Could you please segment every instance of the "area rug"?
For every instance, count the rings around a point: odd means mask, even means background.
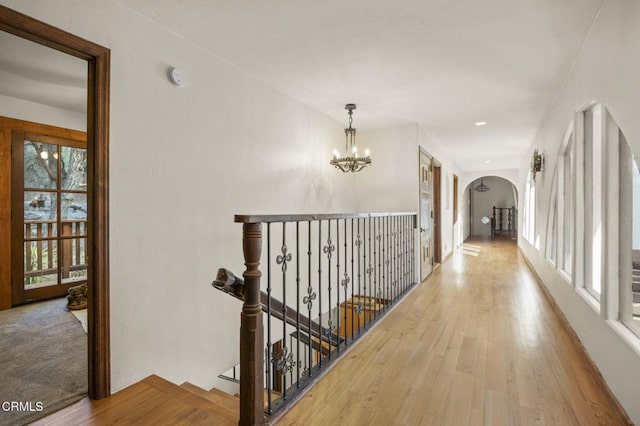
[[[54,412],[86,396],[87,390],[87,337],[80,323],[66,308],[66,299],[54,299],[54,300],[28,305],[0,312],[0,425],[25,425]]]
[[[87,313],[87,309],[83,309],[79,310],[69,310],[80,323],[86,335],[87,333],[88,335],[88,324]]]

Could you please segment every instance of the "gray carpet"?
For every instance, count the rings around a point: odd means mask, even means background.
[[[55,299],[48,301],[24,306],[0,312],[0,425],[24,425],[54,412],[84,397],[87,392],[87,338],[80,323],[65,307],[66,299]],[[23,402],[23,410],[7,410],[7,402]],[[42,410],[38,411],[38,401],[42,404]]]

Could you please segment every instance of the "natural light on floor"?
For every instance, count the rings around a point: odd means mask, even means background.
[[[463,244],[462,247],[462,253],[468,255],[474,256],[478,256],[479,253],[481,248],[479,246],[468,244]]]

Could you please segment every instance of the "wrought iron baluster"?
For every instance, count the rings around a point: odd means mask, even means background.
[[[389,217],[390,222],[391,236],[390,243],[391,245],[390,250],[391,254],[390,263],[392,279],[391,280],[391,287],[392,299],[395,301],[397,297],[396,290],[397,277],[396,264],[396,243],[395,245],[396,238],[395,217]]]
[[[337,298],[336,307],[337,327],[341,332],[344,328],[346,331],[346,321],[341,325],[340,304],[340,232],[339,219],[336,219],[336,245],[337,249],[336,256],[337,261],[336,270],[336,290]],[[339,353],[341,349],[341,344],[338,344],[336,349]],[[345,333],[341,333],[345,343],[346,339]]]
[[[293,362],[291,348],[287,347],[286,343],[286,338],[287,334],[286,329],[288,316],[286,294],[287,294],[286,279],[286,275],[288,267],[288,263],[292,260],[292,254],[288,252],[288,249],[286,245],[286,222],[282,222],[282,240],[281,255],[276,256],[276,264],[281,265],[282,277],[282,310],[283,326],[282,337],[283,345],[282,354],[280,359],[275,360],[276,364],[281,366],[281,371],[283,386],[282,398],[287,399],[287,374],[293,367],[297,363]]]
[[[344,234],[344,277],[341,283],[344,289],[344,302],[345,307],[344,312],[344,323],[345,345],[348,344],[347,333],[347,329],[348,321],[347,323],[348,313],[348,308],[347,304],[348,296],[348,287],[351,280],[347,272],[347,220],[343,218]]]
[[[361,238],[361,225],[360,227],[361,220],[359,217],[357,220],[357,241],[356,239],[357,254],[356,258],[357,260],[357,267],[358,289],[358,298],[359,302],[358,306],[362,312],[362,308],[360,307],[363,302],[363,297],[361,283],[361,246],[363,242]],[[358,312],[358,335],[361,331],[361,318],[360,312]],[[366,252],[365,254],[365,261],[366,259]],[[362,319],[364,319],[363,315]],[[366,282],[365,285],[366,288]]]
[[[412,262],[411,253],[411,218],[409,215],[406,219],[406,235],[407,249],[406,247],[407,259],[406,263],[407,271],[407,287],[411,286],[413,283],[411,276],[411,260]]]
[[[382,277],[383,275],[382,283],[384,298],[390,302],[389,298],[388,289],[388,284],[387,280],[388,274],[387,268],[388,264],[387,256],[388,258],[388,252],[387,248],[388,242],[388,216],[382,218],[382,256],[383,264]],[[385,305],[385,310],[389,306]]]
[[[407,274],[406,263],[408,258],[407,253],[407,242],[406,238],[407,234],[406,232],[407,228],[406,225],[408,217],[404,216],[402,221],[403,251],[404,255],[403,256],[403,263],[402,261],[403,269],[403,294],[407,289]]]
[[[378,245],[377,255],[378,267],[376,271],[377,280],[376,287],[376,296],[380,301],[382,300],[381,283],[382,266],[381,259],[382,255],[381,248],[381,239],[380,222],[380,218],[375,218],[377,232],[375,237],[377,241]],[[378,307],[378,317],[383,307],[382,302]]]
[[[321,268],[322,261],[321,257],[323,252],[322,247],[322,234],[321,230],[322,226],[322,222],[320,219],[318,222],[318,287],[319,319],[318,324],[319,348],[323,347],[322,346],[322,334],[321,330],[322,318],[322,291]],[[318,363],[320,369],[322,366],[322,352],[323,351],[319,350],[318,357]],[[328,274],[330,277],[330,269],[328,269],[329,273]],[[311,368],[313,366],[310,361]],[[311,316],[310,318],[310,324],[311,322]]]
[[[402,226],[403,216],[398,216],[396,222],[397,220],[397,230],[398,234],[397,239],[397,247],[398,252],[397,257],[398,267],[397,265],[398,275],[398,294],[401,295],[403,294],[404,285],[403,268],[402,264],[403,256],[403,240]]]
[[[332,305],[331,294],[332,287],[331,274],[331,264],[332,254],[335,250],[335,246],[332,242],[331,237],[331,219],[328,222],[328,230],[327,245],[323,248],[323,252],[326,253],[328,260],[328,304],[329,308],[328,313],[328,333],[327,337],[329,349],[328,356],[330,360],[332,356],[332,332],[333,322],[331,309]],[[322,349],[322,344],[320,349]]]
[[[368,278],[369,289],[368,287],[368,294],[366,287],[365,289],[370,303],[372,299],[372,294],[371,290],[372,286],[372,274],[373,270],[372,265],[372,258],[371,237],[372,219],[369,215],[369,217],[365,219],[365,223],[367,231],[368,251],[369,257],[368,255],[369,263],[365,262],[366,269],[365,284],[366,284]],[[369,312],[369,323],[373,322],[373,317],[375,314],[375,308],[376,304],[374,299],[374,304],[372,305],[374,308],[374,312]]]
[[[394,238],[396,247],[395,248],[395,255],[394,259],[395,263],[395,288],[396,298],[400,296],[401,283],[400,266],[400,260],[401,258],[399,242],[400,242],[400,232],[399,221],[400,217],[396,216],[394,219]]]
[[[371,302],[370,296],[368,292],[369,288],[367,284],[369,276],[368,270],[370,259],[370,235],[368,230],[369,220],[366,216],[363,220],[363,289],[363,293],[366,298],[366,301],[368,305],[368,310],[365,316],[364,326],[365,324],[365,328],[371,320],[371,314],[370,309],[372,305]],[[369,284],[370,286],[370,279]]]
[[[296,337],[297,335],[296,344],[296,384],[297,388],[300,388],[300,368],[301,364],[300,355],[300,263],[299,230],[299,223],[300,222],[296,221]],[[291,341],[291,348],[293,345]]]
[[[271,330],[271,295],[272,291],[271,270],[271,223],[267,223],[267,293],[268,297],[267,302],[267,342],[266,347],[267,355],[266,353],[267,379],[267,409],[270,414],[272,411],[272,394],[273,386],[272,373],[272,365],[270,361],[272,356],[271,349],[272,351]]]
[[[311,246],[312,248],[311,221],[307,221],[308,227],[308,249],[307,253],[308,259],[308,281],[307,296],[303,299],[303,303],[307,305],[308,311],[308,322],[309,340],[308,344],[309,350],[305,350],[305,370],[309,376],[311,376],[312,360],[312,353],[311,348],[313,347],[312,342],[313,337],[312,328],[312,312],[313,302],[316,298],[316,294],[313,290],[311,278],[312,274],[311,270],[312,264],[312,253]],[[306,363],[308,358],[308,364]]]
[[[353,304],[355,301],[354,286],[355,282],[354,267],[354,257],[353,259],[354,251],[354,220],[355,219],[351,218],[351,239],[350,237],[351,245],[351,294],[352,306],[350,310],[351,312],[351,336],[355,335],[354,334],[354,329],[355,325]],[[346,253],[346,236],[345,234],[345,255]],[[346,219],[345,221],[345,233],[346,231]]]

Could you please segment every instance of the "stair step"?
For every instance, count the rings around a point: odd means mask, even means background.
[[[230,411],[234,413],[239,413],[240,404],[238,399],[229,394],[214,388],[208,391],[188,382],[186,382],[181,385],[182,388],[187,390]]]
[[[200,424],[237,425],[239,417],[238,413],[220,406],[157,376],[152,375],[116,393],[110,397],[98,401],[86,399],[42,419],[33,424],[40,425],[58,425],[115,424]]]

